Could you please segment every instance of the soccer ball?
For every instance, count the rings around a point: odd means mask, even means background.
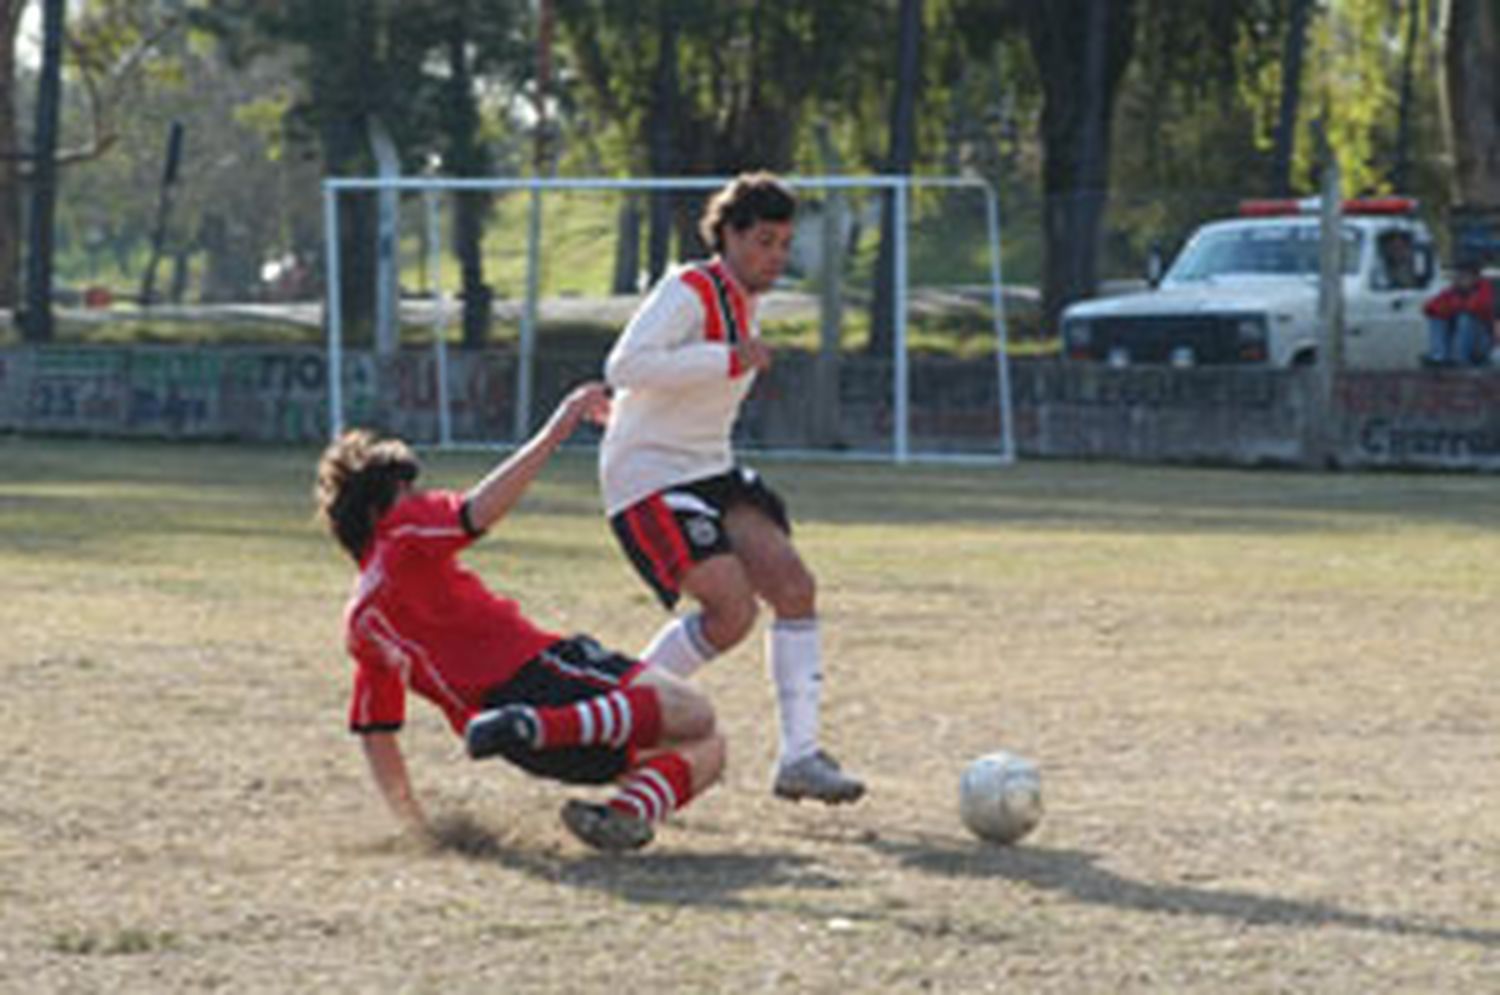
[[[1031,831],[1040,820],[1043,811],[1039,770],[1034,762],[1009,752],[1001,751],[982,756],[969,763],[962,773],[959,793],[960,813],[963,824],[980,839],[1001,844],[1013,844]]]

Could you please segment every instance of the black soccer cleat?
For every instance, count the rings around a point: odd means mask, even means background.
[[[480,759],[517,749],[534,750],[538,748],[540,737],[540,724],[532,709],[523,705],[507,705],[479,713],[468,722],[465,731],[466,750],[471,758]]]
[[[572,799],[565,803],[560,813],[564,825],[580,840],[592,848],[603,852],[616,853],[639,849],[649,844],[654,839],[654,830],[650,822],[642,818],[619,811],[607,805]]]

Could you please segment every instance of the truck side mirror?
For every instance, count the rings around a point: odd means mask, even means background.
[[[1159,285],[1164,275],[1165,267],[1164,253],[1159,243],[1152,243],[1148,251],[1146,266],[1146,279],[1149,286],[1155,288]]]

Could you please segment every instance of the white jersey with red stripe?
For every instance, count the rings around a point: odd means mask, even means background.
[[[746,292],[717,258],[673,268],[653,289],[624,330],[606,360],[605,377],[615,390],[612,411],[600,450],[601,485],[607,513],[613,515],[652,494],[677,484],[723,473],[733,466],[731,432],[741,405],[754,383],[754,371],[742,368],[734,348],[737,343],[759,335],[754,296]]]

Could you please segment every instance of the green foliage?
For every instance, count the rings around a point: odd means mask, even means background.
[[[595,139],[597,151],[619,150],[625,155],[604,165],[623,172],[725,173],[758,166],[782,169],[813,158],[809,130],[820,118],[834,122],[838,140],[850,160],[869,167],[879,162],[882,104],[876,99],[894,51],[889,41],[894,4],[830,0],[816,4],[779,0],[756,4],[704,4],[695,0],[653,0],[625,5],[604,0],[557,0],[558,22],[575,70],[586,87],[579,93],[584,118],[611,134],[609,141]],[[670,135],[670,170],[660,152],[652,159],[652,142],[664,127]]]
[[[288,112],[305,128],[321,137],[328,166],[341,173],[368,173],[374,169],[365,148],[365,120],[377,116],[393,131],[407,171],[419,171],[446,149],[451,111],[445,91],[448,46],[455,43],[470,51],[474,70],[484,78],[491,99],[505,92],[513,103],[528,77],[530,62],[526,5],[522,0],[488,0],[484,2],[440,2],[436,0],[392,0],[371,6],[349,0],[201,0],[195,6],[196,24],[219,37],[232,57],[244,62],[276,52],[296,52],[294,72],[300,84]]]
[[[1311,40],[1306,96],[1312,114],[1304,119],[1306,129],[1297,160],[1299,176],[1316,176],[1318,148],[1312,128],[1320,124],[1339,163],[1345,189],[1357,193],[1389,193],[1386,151],[1395,120],[1397,70],[1401,48],[1403,18],[1391,18],[1390,0],[1331,0],[1328,15],[1315,22]]]
[[[1269,170],[1246,170],[1246,163],[1268,162],[1270,129],[1276,120],[1284,26],[1272,3],[1242,2],[1228,6],[1204,3],[1174,4],[1157,0],[1143,4],[1139,53],[1123,83],[1116,128],[1129,139],[1115,143],[1111,175],[1112,189],[1108,233],[1102,246],[1101,277],[1136,280],[1144,274],[1146,257],[1153,246],[1172,252],[1205,218],[1228,212],[1239,199],[1264,192]],[[1213,6],[1222,17],[1211,17]]]
[[[287,152],[284,138],[283,123],[290,108],[290,95],[282,91],[261,97],[251,98],[233,109],[233,121],[261,138],[265,145],[266,155],[271,162],[279,162]]]
[[[235,71],[218,57],[193,46],[181,48],[172,57],[180,83],[156,83],[130,114],[119,116],[118,142],[110,154],[65,171],[57,237],[59,275],[67,283],[100,283],[113,287],[119,296],[133,296],[140,279],[159,204],[166,134],[174,120],[184,127],[183,156],[171,201],[163,247],[168,257],[182,252],[190,258],[195,279],[190,297],[248,297],[261,261],[292,249],[308,254],[319,242],[318,167],[306,148],[283,129],[276,113],[292,99],[281,62],[270,58]]]
[[[186,0],[90,0],[75,16],[65,145],[85,144],[97,113],[112,140],[108,153],[64,172],[58,236],[59,272],[65,283],[100,282],[128,295],[139,278],[156,210],[164,134],[174,119],[187,126],[185,173],[173,200],[166,248],[187,255],[191,296],[245,296],[261,262],[293,250],[309,256],[321,243],[318,180],[327,173],[371,172],[365,121],[376,114],[394,131],[409,173],[440,157],[447,172],[517,174],[533,167],[534,32],[531,6],[521,0]],[[758,4],[705,4],[694,0],[556,0],[555,81],[549,111],[557,168],[566,173],[721,172],[759,163],[804,173],[878,171],[886,153],[890,87],[894,79],[896,0],[771,0]],[[1288,0],[1135,0],[1134,56],[1119,87],[1101,276],[1135,276],[1150,245],[1172,247],[1202,219],[1263,188],[1280,93]],[[1031,55],[1022,26],[1047,5],[1025,0],[927,0],[917,145],[919,173],[978,173],[1002,192],[1007,282],[1037,282],[1044,256],[1041,66]],[[1327,0],[1316,7],[1309,39],[1295,166],[1298,187],[1311,193],[1319,161],[1313,125],[1321,123],[1353,193],[1389,190],[1396,158],[1399,85],[1410,17],[1429,17],[1433,0]],[[546,293],[594,293],[609,285],[615,220],[563,213],[545,224],[554,255],[542,277]],[[1442,200],[1446,186],[1432,33],[1418,31],[1412,184],[1427,201]],[[524,260],[500,230],[525,222],[524,197],[501,203],[487,223],[485,277],[504,296],[521,292]],[[455,86],[449,59],[458,42],[473,80]],[[867,276],[872,245],[864,244],[857,264]],[[965,233],[952,247],[983,246]],[[933,252],[930,263],[940,270],[952,262]]]

